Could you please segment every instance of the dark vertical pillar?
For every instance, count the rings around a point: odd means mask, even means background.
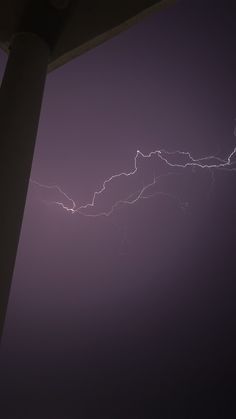
[[[2,334],[7,307],[10,289],[20,232],[30,174],[43,94],[49,56],[49,48],[45,41],[35,34],[22,32],[15,35],[13,39],[8,61],[0,91],[0,340]]]

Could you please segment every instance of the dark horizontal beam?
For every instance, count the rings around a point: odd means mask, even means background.
[[[128,28],[150,14],[178,1],[176,0],[94,0],[81,2],[81,0],[13,0],[10,3],[8,0],[0,3],[0,46],[8,53],[12,37],[16,32],[23,31],[35,33],[48,42],[52,49],[48,67],[49,71],[54,69],[106,41]]]

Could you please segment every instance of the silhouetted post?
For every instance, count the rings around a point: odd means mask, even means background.
[[[16,255],[28,186],[39,119],[42,99],[49,57],[49,46],[37,34],[21,32],[14,35],[6,69],[0,91],[0,208],[0,339],[1,339],[8,301],[14,264]]]

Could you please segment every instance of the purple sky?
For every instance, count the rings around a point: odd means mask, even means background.
[[[47,203],[63,197],[55,191],[30,185],[16,264],[0,361],[0,411],[4,410],[3,419],[75,419],[234,418],[236,410],[230,379],[234,376],[235,360],[235,255],[236,235],[235,220],[236,200],[235,196],[236,172],[168,168],[157,159],[139,159],[137,177],[115,179],[98,201],[98,211],[107,210],[117,200],[125,198],[160,174],[175,173],[161,179],[149,193],[162,192],[168,194],[141,200],[134,205],[121,206],[109,217],[91,218],[68,213],[59,207]],[[233,1],[182,0],[176,6],[149,17],[131,29],[48,75],[31,178],[43,184],[57,184],[79,205],[90,202],[95,190],[100,189],[104,180],[114,174],[132,170],[137,149],[145,153],[158,149],[190,151],[196,159],[213,154],[224,159],[235,147],[236,106],[235,87],[235,19]],[[0,53],[0,75],[4,70],[6,56]]]

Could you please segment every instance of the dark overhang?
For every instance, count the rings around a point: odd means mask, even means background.
[[[21,31],[29,31],[34,32],[43,37],[50,44],[52,51],[49,64],[49,70],[52,70],[62,65],[116,35],[152,12],[162,8],[177,0],[95,0],[85,1],[77,0],[7,0],[0,3],[0,45],[7,53],[14,33]]]

